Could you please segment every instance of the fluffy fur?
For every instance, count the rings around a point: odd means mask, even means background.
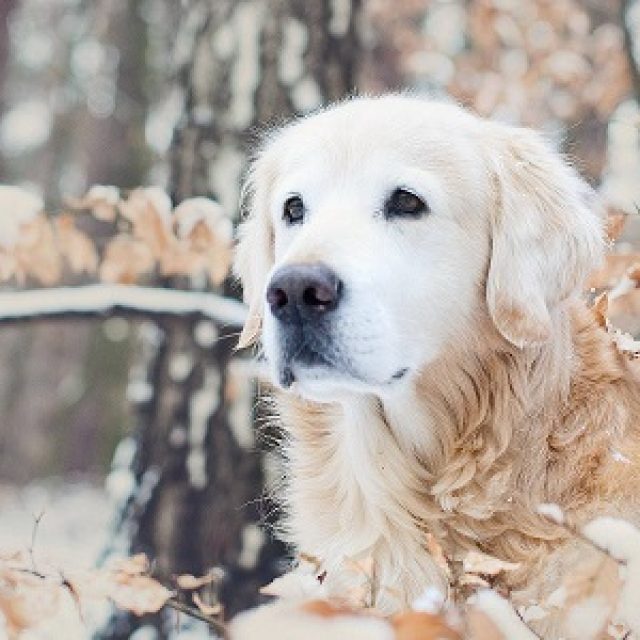
[[[640,523],[640,379],[580,298],[584,277],[597,265],[602,249],[602,223],[593,193],[571,168],[533,132],[478,119],[453,105],[400,96],[351,100],[272,133],[252,167],[249,216],[242,226],[236,264],[250,308],[249,334],[262,330],[264,353],[276,381],[281,357],[278,327],[264,301],[266,287],[275,270],[285,264],[323,262],[340,274],[348,294],[327,340],[335,367],[297,367],[294,387],[274,392],[282,424],[288,433],[287,534],[296,547],[325,561],[329,591],[345,557],[374,557],[379,607],[388,612],[405,606],[429,584],[447,586],[425,547],[426,533],[432,533],[451,558],[470,548],[522,565],[502,578],[517,600],[544,599],[580,555],[573,542],[536,513],[538,503],[557,502],[577,525],[596,514],[616,514]],[[420,220],[383,220],[379,213],[384,194],[395,185],[409,187],[428,201],[431,212]],[[282,201],[291,192],[302,194],[308,207],[305,222],[294,229],[282,224]],[[392,373],[402,367],[410,373],[394,382]]]

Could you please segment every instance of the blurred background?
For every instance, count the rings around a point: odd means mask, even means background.
[[[571,157],[580,171],[603,195],[612,211],[630,214],[617,252],[637,251],[640,228],[640,2],[625,0],[277,0],[0,0],[0,184],[19,185],[41,196],[52,217],[66,211],[69,197],[81,197],[93,185],[116,185],[124,192],[144,184],[162,187],[176,204],[193,195],[217,200],[229,220],[238,220],[238,195],[243,173],[259,131],[346,95],[406,89],[450,96],[480,114],[540,129]],[[111,553],[144,551],[156,559],[159,576],[223,566],[225,573],[216,593],[231,613],[255,602],[256,589],[279,570],[285,551],[270,534],[278,512],[266,495],[279,476],[276,439],[256,402],[249,363],[231,352],[238,328],[200,317],[126,316],[79,318],[71,314],[53,320],[5,321],[0,308],[0,545],[28,543],[35,515],[44,509],[41,542],[88,562],[101,561]],[[154,271],[145,274],[141,284],[239,297],[235,284]],[[97,633],[101,638],[126,638],[143,627],[147,637],[171,637],[173,625],[161,616],[137,620],[114,614]],[[92,238],[108,238],[114,229],[91,216],[79,226]],[[6,277],[3,290],[33,288],[43,283]],[[95,282],[97,277],[63,275],[55,285]]]

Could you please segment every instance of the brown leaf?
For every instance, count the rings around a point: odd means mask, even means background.
[[[115,577],[114,583],[108,595],[118,607],[130,611],[138,616],[159,611],[165,604],[167,600],[173,596],[172,592],[155,580],[147,576],[123,572]]]
[[[236,346],[236,350],[244,349],[254,344],[257,340],[260,334],[262,325],[262,318],[259,314],[253,313],[250,310],[249,316],[243,327]]]
[[[116,216],[117,206],[120,201],[120,194],[118,188],[113,186],[99,185],[93,185],[82,198],[67,198],[67,204],[74,209],[90,209],[94,217],[97,219],[110,222],[115,220]]]
[[[316,599],[312,600],[309,600],[303,603],[300,608],[305,612],[324,618],[330,618],[345,615],[355,615],[359,612],[353,608],[342,602],[332,602],[327,600]]]
[[[598,296],[593,303],[592,310],[595,316],[597,324],[602,328],[607,328],[608,298],[608,292],[604,292]]]
[[[621,295],[611,298],[609,302],[608,317],[610,324],[618,330],[634,335],[640,334],[640,288],[635,288]]]
[[[463,558],[463,571],[466,573],[488,576],[495,576],[502,572],[514,571],[521,566],[517,563],[510,563],[477,551],[469,551]]]
[[[146,244],[155,258],[160,259],[162,255],[176,239],[172,232],[171,203],[166,193],[160,189],[155,187],[139,188],[132,191],[127,199],[119,202],[119,208],[123,216],[132,222],[134,237]]]
[[[620,237],[624,229],[628,217],[626,214],[614,211],[609,213],[606,222],[606,234],[609,241],[614,242]]]
[[[14,249],[14,255],[17,263],[16,274],[19,282],[23,281],[25,276],[30,276],[45,285],[53,285],[59,281],[61,274],[61,258],[51,223],[44,215],[39,215],[32,221],[26,223],[22,226],[20,238]]]
[[[469,640],[506,640],[496,625],[485,613],[474,607],[468,607],[466,611],[465,620],[467,632],[467,636]]]
[[[623,583],[620,577],[619,564],[611,558],[598,554],[589,560],[583,560],[573,573],[566,578],[565,585],[567,595],[565,605],[570,620],[573,611],[580,616],[580,605],[590,602],[598,602],[602,609],[602,626],[599,632],[595,629],[592,637],[598,637],[606,628],[609,621],[615,610]]]
[[[209,605],[203,602],[198,593],[194,593],[192,597],[194,603],[202,613],[208,616],[219,616],[222,612],[222,605],[219,603]]]
[[[5,282],[16,276],[18,267],[18,264],[16,259],[12,252],[6,250],[0,247],[0,281]]]
[[[176,579],[177,585],[182,589],[189,590],[193,590],[212,583],[216,580],[216,575],[210,574],[200,577],[196,577],[190,574],[184,574],[178,576]]]
[[[593,288],[598,289],[614,287],[630,270],[634,270],[640,263],[640,254],[635,252],[626,254],[610,254],[606,256],[602,267],[590,275],[587,284],[587,288]]]
[[[104,257],[100,269],[100,279],[104,282],[127,284],[133,284],[143,275],[151,272],[155,264],[154,258],[148,246],[142,242],[121,234],[112,239],[106,247]]]
[[[74,220],[72,216],[68,214],[64,214],[57,217],[54,223],[56,228],[60,253],[66,259],[74,273],[94,273],[97,268],[98,257],[93,241],[84,233],[76,228]]]
[[[410,611],[398,615],[393,618],[392,622],[395,633],[395,640],[461,640],[461,635],[449,626],[443,616],[422,612]]]
[[[150,568],[150,564],[146,554],[140,553],[130,557],[118,560],[113,565],[112,570],[118,573],[134,576],[143,574],[148,572]]]

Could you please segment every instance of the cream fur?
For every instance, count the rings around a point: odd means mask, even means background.
[[[640,378],[595,321],[579,295],[585,275],[596,266],[602,249],[601,222],[593,195],[574,171],[534,133],[481,120],[452,105],[399,96],[352,100],[273,133],[253,166],[249,216],[242,228],[236,263],[253,319],[262,318],[264,352],[273,369],[278,357],[277,329],[263,301],[270,274],[282,264],[321,261],[335,268],[353,292],[345,306],[336,343],[352,357],[354,376],[300,370],[293,390],[274,390],[281,422],[288,436],[287,535],[296,548],[323,559],[328,573],[324,590],[338,589],[343,557],[374,557],[379,607],[389,612],[405,606],[429,584],[447,585],[425,548],[426,533],[432,533],[451,557],[473,548],[523,565],[521,570],[505,575],[503,586],[512,590],[516,601],[545,598],[580,556],[580,549],[535,512],[541,502],[559,503],[576,525],[595,514],[618,514],[640,523]],[[395,181],[412,186],[431,203],[430,220],[384,223],[375,217],[377,183],[393,185]],[[299,230],[284,229],[279,214],[284,195],[293,189],[308,194],[311,214]],[[406,364],[411,373],[397,384],[387,384],[390,372]],[[556,637],[561,620],[542,621],[544,637]],[[620,463],[612,452],[621,452],[631,463]]]

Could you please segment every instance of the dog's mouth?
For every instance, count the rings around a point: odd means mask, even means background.
[[[304,340],[295,350],[290,350],[289,354],[283,354],[278,371],[278,381],[281,387],[289,389],[295,382],[308,379],[310,376],[317,380],[322,379],[336,383],[349,381],[374,386],[387,386],[392,385],[405,378],[409,372],[409,367],[401,367],[385,380],[376,381],[356,370],[348,358],[341,357],[331,349],[326,349]]]
[[[304,341],[299,348],[288,357],[283,357],[279,372],[279,383],[284,388],[289,388],[297,380],[296,372],[301,369],[312,368],[335,369],[334,363],[330,362],[328,358],[320,352],[312,347]]]

